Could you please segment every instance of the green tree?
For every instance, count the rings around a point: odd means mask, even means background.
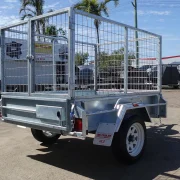
[[[75,4],[75,6],[74,7],[79,10],[82,10],[89,13],[94,14],[98,16],[102,16],[103,14],[108,17],[109,15],[107,4],[112,1],[114,2],[115,6],[117,6],[119,2],[119,0],[105,0],[102,2],[101,2],[98,0],[81,0],[79,3]],[[99,33],[99,27],[101,23],[100,21],[95,19],[94,22],[95,27],[96,27],[97,37],[98,45],[100,40]]]
[[[59,33],[60,36],[64,36],[65,38],[66,34],[66,31],[62,28],[56,29],[58,28],[54,25],[49,25],[49,18],[48,18],[44,21],[47,23],[44,34],[47,35],[57,37]],[[55,11],[53,9],[49,9],[48,13]]]
[[[28,17],[32,17],[40,15],[42,15],[44,12],[43,8],[45,3],[45,0],[20,0],[21,6],[19,13],[23,15],[22,16],[21,19],[23,20]]]
[[[55,25],[50,25],[46,27],[45,31],[45,35],[57,37],[58,35],[59,33],[60,35],[65,37],[66,35],[66,31],[61,28],[57,29]]]
[[[115,68],[120,67],[121,67],[124,61],[124,47],[121,48],[117,50],[115,50],[110,54],[109,54],[105,52],[101,52],[100,55],[99,67],[103,72],[103,70],[107,71],[107,69]],[[129,51],[128,54],[128,64],[130,65],[132,64],[132,60],[135,59],[135,53],[133,51]]]
[[[76,66],[83,65],[84,65],[87,60],[88,60],[89,56],[89,54],[87,53],[77,52],[75,55],[75,64]]]
[[[41,15],[44,13],[44,8],[45,0],[20,0],[21,6],[19,13],[22,15],[21,19],[23,20],[27,18]],[[40,34],[40,27],[42,27],[42,31],[44,32],[45,28],[45,23],[43,19],[42,20],[38,20],[36,23],[36,29],[39,34]]]

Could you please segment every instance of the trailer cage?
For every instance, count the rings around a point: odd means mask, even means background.
[[[161,74],[162,64],[161,60],[162,48],[161,36],[108,19],[77,10],[72,7],[63,9],[25,20],[18,23],[1,28],[0,32],[1,36],[1,78],[2,100],[2,120],[5,122],[25,126],[31,128],[33,136],[38,140],[45,143],[52,143],[56,141],[60,135],[70,135],[85,139],[88,133],[95,132],[94,145],[112,146],[114,154],[118,160],[123,160],[127,162],[133,162],[137,160],[143,152],[146,138],[145,127],[145,122],[152,122],[152,118],[157,118],[166,117],[166,102],[163,98],[161,92]],[[139,72],[138,68],[143,65],[148,65],[157,66],[157,71],[151,78],[151,83],[149,83],[146,72]],[[154,58],[157,59],[153,61],[142,60],[146,58]],[[139,45],[139,52],[136,52],[136,44],[137,40]],[[136,33],[138,33],[138,39],[136,39]]]

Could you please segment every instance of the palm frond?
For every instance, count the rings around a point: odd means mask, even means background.
[[[52,8],[48,10],[47,13],[50,13],[54,11]]]
[[[19,15],[20,14],[23,12],[25,8],[23,7],[21,7],[19,11]]]
[[[30,17],[34,17],[33,16],[32,14],[24,14],[21,18],[21,20],[23,20]]]
[[[108,8],[106,4],[107,3],[101,2],[103,3],[100,3],[99,7],[99,11],[103,12],[108,18],[109,16]]]
[[[88,3],[87,5],[87,3],[83,1],[83,2],[76,3],[74,6],[74,8],[77,8],[75,9],[86,11]]]
[[[74,8],[84,11],[90,13],[98,15],[100,15],[98,6],[99,6],[98,0],[82,0],[82,1],[74,5]]]
[[[24,11],[25,13],[25,9],[27,12],[30,12],[34,14],[34,16],[43,14],[43,7],[45,3],[45,0],[20,0],[21,4],[21,7],[19,12],[20,14]],[[37,13],[34,13],[35,12]]]
[[[33,10],[29,8],[24,8],[22,7],[19,12],[21,14],[24,10],[24,12],[28,11],[32,13],[32,15],[33,13],[35,17],[36,14],[37,13]]]
[[[104,2],[102,3],[106,4],[110,2],[114,2],[114,5],[117,6],[119,5],[119,0],[104,0]]]
[[[21,3],[22,7],[27,7],[25,6],[33,5],[33,2],[35,1],[31,0],[21,0]]]

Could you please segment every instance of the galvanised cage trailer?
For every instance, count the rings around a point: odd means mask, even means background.
[[[161,36],[114,21],[71,8],[66,8],[29,19],[13,25],[7,26],[1,29],[1,56],[2,120],[5,122],[31,128],[32,134],[36,140],[48,144],[55,143],[60,136],[72,135],[78,138],[85,139],[88,133],[95,133],[94,144],[104,146],[111,146],[113,153],[118,161],[123,161],[131,164],[140,158],[144,150],[146,142],[146,129],[145,122],[152,122],[152,118],[159,118],[166,117],[166,102],[163,98],[161,92]],[[151,78],[156,83],[155,87],[141,81],[148,76],[138,75],[134,75],[138,66],[145,64],[147,65],[147,61],[142,60],[146,58],[156,58],[156,61],[148,61],[149,65],[157,66],[157,73]],[[80,65],[93,67],[91,86],[87,86],[87,83],[76,78],[77,74],[76,67]],[[82,76],[90,76],[84,69]],[[136,68],[130,68],[135,60]],[[66,79],[65,81],[59,81],[59,78]],[[123,82],[118,80],[123,78]],[[22,45],[26,42],[26,46]]]

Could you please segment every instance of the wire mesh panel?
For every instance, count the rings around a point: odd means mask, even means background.
[[[62,93],[67,93],[68,87],[68,39],[69,19],[68,12],[63,12],[65,13],[57,14],[53,15],[42,18],[37,19],[32,22],[33,38],[32,43],[33,41],[33,48],[35,57],[34,70],[35,68],[34,74],[35,78],[34,82],[35,86],[35,92],[53,91],[55,92],[59,91]]]
[[[28,25],[26,24],[21,24],[23,25],[19,25],[9,28],[5,29],[3,35],[3,45],[2,43],[3,49],[3,56],[2,54],[3,59],[1,59],[3,62],[4,73],[2,76],[3,81],[4,85],[4,91],[9,92],[27,92],[28,88],[28,77],[27,60],[26,58],[28,50],[28,36]]]
[[[94,90],[94,59],[96,55],[96,46],[93,44],[83,44],[83,42],[81,41],[77,41],[75,44],[76,49],[75,54],[75,89],[80,93],[81,90],[85,90],[89,89],[90,90]]]
[[[95,84],[94,78],[95,64],[95,60],[97,57],[97,43],[96,30],[94,24],[94,19],[89,17],[76,14],[75,21],[75,57],[74,62],[75,60],[75,78],[76,88],[75,86],[76,91],[79,96],[84,95],[84,93],[88,95],[91,91],[94,92],[94,82]]]
[[[160,90],[161,80],[160,78],[161,74],[161,51],[160,36],[150,33],[113,21],[107,19],[70,8],[66,8],[49,14],[33,18],[26,23],[8,28],[3,29],[4,34],[1,33],[3,46],[1,58],[3,61],[2,76],[5,91],[12,92],[29,92],[29,94],[36,92],[57,92],[60,94],[67,94],[72,97],[75,96],[116,95],[122,93]],[[28,54],[28,60],[25,58]]]
[[[76,83],[78,91],[77,95],[88,95],[99,94],[103,95],[110,94],[115,94],[122,91],[123,85],[122,77],[124,56],[124,27],[108,22],[95,19],[87,14],[82,14],[78,10],[75,19],[75,39],[76,43],[75,50],[75,63],[77,68],[80,68],[77,77],[81,76],[81,80]]]
[[[158,82],[158,74],[159,54],[159,38],[153,35],[143,32],[139,32],[133,29],[128,28],[128,87],[129,91],[134,90],[134,91],[151,90],[157,90],[158,88],[157,84]]]
[[[123,88],[123,80],[122,82],[123,75],[122,73],[124,68],[123,64],[124,60],[124,37],[125,39],[124,27],[122,27],[118,25],[111,23],[103,22],[101,23],[100,34],[99,52],[98,67],[100,79],[99,77],[98,82],[98,90],[102,93],[106,93],[121,92],[121,88]]]
[[[77,42],[75,48],[75,62],[77,67],[83,69],[84,67],[84,72],[77,72],[82,75],[84,79],[89,79],[89,81],[80,81],[75,85],[78,85],[78,91],[77,95],[103,95],[142,91],[159,90],[158,87],[158,72],[160,65],[160,44],[159,37],[150,33],[127,26],[123,24],[76,10],[75,23],[75,41]]]

